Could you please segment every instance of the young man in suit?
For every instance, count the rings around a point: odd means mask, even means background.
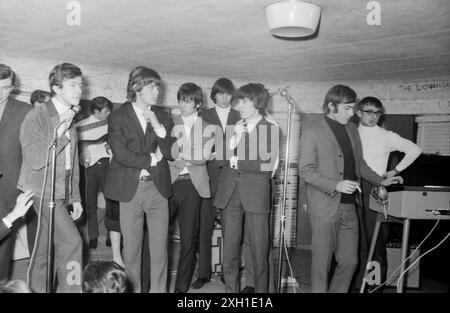
[[[312,256],[311,278],[312,282],[312,292],[347,292],[353,275],[358,263],[358,220],[355,208],[355,201],[360,199],[360,194],[356,194],[356,190],[360,191],[361,179],[365,179],[375,185],[388,185],[402,181],[401,177],[396,176],[388,179],[384,179],[371,170],[362,157],[362,150],[360,138],[355,125],[348,122],[354,113],[356,94],[351,88],[343,85],[336,85],[331,88],[326,95],[323,105],[324,116],[309,128],[304,130],[300,137],[299,175],[305,180],[307,187],[307,207],[312,230],[312,240],[311,244]],[[329,285],[328,278],[333,255],[338,262]]]
[[[253,267],[255,292],[268,292],[269,276],[269,267],[268,263],[269,251],[269,217],[271,205],[271,186],[270,181],[278,163],[279,151],[279,127],[265,118],[269,98],[269,94],[262,84],[248,84],[239,88],[236,93],[237,102],[236,106],[241,118],[234,127],[234,134],[227,143],[227,147],[234,152],[227,166],[222,171],[214,203],[218,208],[223,209],[222,216],[222,225],[224,233],[224,252],[223,269],[225,281],[226,292],[239,292],[240,245],[243,231],[247,233]],[[242,227],[245,216],[244,229]]]
[[[213,200],[217,190],[220,174],[223,168],[227,163],[226,150],[226,129],[232,127],[240,118],[239,113],[231,107],[231,103],[232,97],[235,91],[235,85],[227,78],[220,78],[214,84],[211,91],[210,97],[216,106],[212,108],[201,111],[199,114],[205,122],[215,125],[221,128],[222,138],[218,139],[214,148],[213,159],[207,163],[208,173],[210,178],[211,198],[202,200],[200,212],[199,241],[199,260],[198,279],[191,285],[195,289],[202,288],[204,284],[210,281],[212,271],[211,264],[211,254],[212,236],[216,214],[216,208],[213,203]]]
[[[22,161],[22,153],[19,139],[20,127],[26,115],[32,107],[25,103],[14,99],[11,94],[16,84],[16,76],[13,70],[8,66],[4,64],[0,64],[0,161],[0,193],[5,202],[5,206],[0,209],[0,219],[8,214],[13,207],[19,193],[16,187]],[[0,279],[9,279],[10,263],[12,256],[12,236],[8,236],[0,242]]]
[[[46,174],[46,169],[52,168],[51,160],[47,161],[49,147],[52,143],[55,131],[57,139],[56,152],[55,198],[54,215],[54,230],[55,264],[59,289],[62,292],[81,292],[82,251],[82,241],[79,233],[73,221],[81,216],[83,209],[80,202],[79,184],[78,148],[76,131],[72,124],[75,113],[71,106],[78,106],[82,93],[82,73],[78,67],[69,63],[58,64],[49,74],[49,83],[53,97],[43,106],[38,106],[32,109],[22,124],[20,132],[20,138],[23,154],[23,161],[17,188],[22,190],[31,189],[35,194],[34,200],[36,213],[40,213],[38,204],[42,201],[41,216],[41,231],[36,248],[36,260],[34,265],[31,269],[31,288],[38,292],[48,292],[53,290],[52,286],[46,286],[46,274],[47,262],[49,205],[51,190],[50,170]],[[46,184],[43,191],[42,184],[46,178]],[[70,206],[72,210],[69,215]]]
[[[170,200],[171,221],[178,215],[180,230],[180,240],[181,244],[175,286],[175,293],[185,293],[189,289],[195,264],[195,241],[197,236],[202,199],[207,199],[211,197],[206,161],[210,158],[217,126],[207,123],[198,116],[197,110],[202,106],[203,96],[201,88],[192,82],[181,85],[177,93],[178,106],[182,114],[173,116],[174,126],[172,133],[174,137],[178,139],[173,155],[178,154],[177,160],[169,162],[173,187],[173,196]]]
[[[109,143],[111,147],[113,156],[108,170],[105,187],[105,197],[120,202],[120,226],[123,238],[123,258],[126,268],[130,273],[135,292],[141,292],[141,268],[144,216],[147,222],[150,253],[151,284],[150,292],[167,292],[168,258],[167,243],[168,235],[168,198],[172,196],[172,188],[169,168],[167,160],[172,160],[171,147],[174,141],[171,135],[173,124],[171,115],[162,108],[156,106],[160,89],[160,75],[152,69],[143,66],[139,66],[130,72],[127,88],[127,102],[119,109],[112,112],[108,118]]]

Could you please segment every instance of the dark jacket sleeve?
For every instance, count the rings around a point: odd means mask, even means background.
[[[11,230],[6,226],[2,219],[0,219],[0,240],[1,240],[8,234],[9,234]]]
[[[172,136],[172,130],[174,126],[173,120],[170,114],[163,112],[163,114],[159,114],[158,118],[160,122],[165,129],[166,133],[166,135],[164,138],[160,138],[158,135],[157,138],[158,145],[163,156],[168,160],[173,161],[174,159],[174,155],[173,157],[171,152],[172,148],[172,145],[176,142],[176,138]]]
[[[116,161],[121,164],[128,167],[134,167],[140,169],[149,169],[151,164],[151,157],[149,153],[139,152],[135,152],[130,150],[127,145],[127,138],[124,133],[124,130],[122,126],[123,120],[120,115],[121,114],[114,114],[115,112],[109,115],[108,120],[109,144],[111,147],[113,155]],[[115,111],[119,113],[121,112]]]
[[[20,140],[22,148],[22,151],[24,158],[23,162],[28,162],[34,170],[42,170],[46,165],[49,143],[50,145],[52,138],[49,138],[49,128],[52,126],[48,124],[48,118],[43,115],[47,114],[40,108],[34,108],[25,118],[20,129]],[[57,141],[56,151],[58,156],[70,140],[63,134]]]

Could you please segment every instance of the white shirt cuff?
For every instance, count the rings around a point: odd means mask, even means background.
[[[166,131],[163,125],[159,125],[161,126],[157,128],[154,128],[154,130],[158,137],[163,138],[167,137],[166,136]]]
[[[3,223],[9,228],[12,228],[13,225],[9,222],[7,218],[6,217],[2,219]]]
[[[154,153],[150,153],[151,159],[151,165],[150,165],[151,167],[156,166],[158,162],[156,158],[156,154]]]

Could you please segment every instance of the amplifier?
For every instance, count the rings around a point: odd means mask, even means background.
[[[387,272],[387,277],[388,281],[387,286],[396,287],[397,281],[400,274],[401,252],[402,254],[401,243],[386,243],[388,265]],[[405,279],[405,286],[411,288],[420,288],[420,260],[409,269],[407,274],[404,275]],[[411,256],[411,255],[416,248],[413,244],[409,246],[407,257],[412,256],[406,261],[405,269],[415,261],[420,255],[420,248]],[[396,274],[390,279],[389,278],[395,270]]]

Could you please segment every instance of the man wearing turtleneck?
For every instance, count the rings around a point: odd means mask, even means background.
[[[375,97],[366,97],[359,102],[357,114],[360,119],[358,130],[360,135],[363,151],[363,156],[369,167],[375,171],[378,175],[389,178],[398,174],[405,169],[417,159],[421,153],[420,147],[408,140],[391,131],[386,130],[378,125],[379,120],[384,111],[383,103]],[[355,280],[356,288],[362,281],[370,245],[378,213],[369,209],[369,203],[370,193],[373,185],[366,181],[362,182],[363,204],[357,207],[360,229],[360,264],[358,274]],[[380,264],[380,279],[382,284],[386,279],[387,269],[386,241],[388,236],[388,229],[389,225],[384,223],[380,230],[373,260]],[[405,153],[403,159],[391,171],[386,171],[390,153],[394,151],[399,151]]]
[[[198,279],[191,285],[195,289],[199,289],[206,283],[210,281],[212,271],[211,262],[211,253],[212,237],[216,214],[216,209],[213,204],[213,200],[217,190],[220,175],[223,168],[227,163],[225,143],[227,125],[229,128],[233,125],[240,119],[239,113],[230,107],[232,96],[235,91],[235,85],[227,78],[220,78],[214,84],[211,90],[210,98],[215,105],[215,107],[204,110],[199,113],[203,120],[211,124],[219,126],[222,130],[223,138],[218,140],[214,149],[214,158],[207,163],[208,173],[210,178],[211,198],[203,200],[200,211],[199,242],[199,262]],[[220,147],[218,143],[224,143]]]
[[[325,97],[323,108],[325,115],[310,127],[302,131],[300,142],[299,169],[299,176],[305,180],[307,188],[307,211],[310,218],[312,233],[311,245],[312,259],[311,274],[312,292],[347,292],[353,275],[358,263],[358,220],[355,208],[355,199],[360,195],[355,193],[359,188],[362,177],[375,185],[382,185],[386,186],[401,181],[401,177],[395,177],[384,179],[371,170],[362,157],[362,148],[356,126],[348,122],[353,115],[353,109],[357,94],[349,87],[342,85],[336,85],[331,88]],[[337,264],[329,285],[328,281],[331,263],[334,256]]]

